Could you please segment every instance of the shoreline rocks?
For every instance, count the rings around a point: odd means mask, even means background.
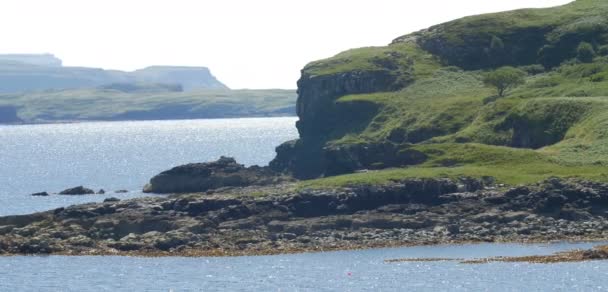
[[[256,185],[260,186],[280,183],[291,180],[289,178],[274,172],[268,168],[256,166],[246,167],[236,162],[234,158],[226,157],[222,156],[219,160],[213,162],[201,163],[196,163],[179,166],[163,172],[153,177],[148,184],[144,187],[143,192],[164,194],[171,193],[186,193],[203,192],[224,187],[242,187]]]
[[[93,189],[86,188],[82,186],[78,186],[76,187],[67,189],[60,192],[59,195],[84,195],[95,194],[95,191],[91,190]]]
[[[298,189],[296,184],[219,189],[211,193],[188,194],[95,203],[69,207],[28,215],[0,217],[0,254],[58,254],[85,255],[89,254],[193,256],[267,254],[395,246],[482,242],[538,242],[560,240],[600,240],[608,237],[608,184],[572,180],[550,179],[536,184],[508,189],[483,188],[483,182],[470,179],[459,180],[439,179],[409,179],[381,185],[364,185],[331,189]]]

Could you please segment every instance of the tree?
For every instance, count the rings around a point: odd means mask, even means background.
[[[593,47],[590,43],[584,42],[580,43],[580,44],[577,49],[577,59],[582,62],[585,63],[589,63],[593,62],[593,58],[595,57],[595,51]]]
[[[513,67],[506,66],[489,73],[483,78],[483,83],[489,86],[495,87],[497,89],[498,97],[503,97],[507,91],[520,85],[525,83],[525,79],[526,73],[523,71]]]

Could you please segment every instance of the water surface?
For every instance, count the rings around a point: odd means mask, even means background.
[[[142,258],[120,257],[65,257],[61,256],[39,257],[10,257],[0,258],[0,291],[604,291],[608,290],[608,265],[607,261],[557,264],[495,263],[479,265],[462,264],[458,262],[421,262],[385,263],[384,259],[434,257],[465,258],[469,259],[492,256],[514,256],[544,254],[576,248],[589,248],[592,244],[577,244],[525,245],[497,244],[421,247],[271,256],[223,258]]]
[[[283,142],[296,138],[295,118],[267,118],[118,122],[100,122],[67,124],[0,126],[0,215],[19,214],[41,211],[72,204],[103,200],[104,197],[115,196],[121,198],[140,197],[143,185],[155,174],[181,164],[214,160],[222,155],[233,156],[241,163],[248,165],[266,165],[275,155],[274,149]],[[29,194],[43,191],[56,192],[79,184],[96,190],[103,189],[110,192],[104,196],[67,197],[63,196],[40,197],[32,198]],[[129,194],[115,194],[111,192],[123,189],[130,190]]]

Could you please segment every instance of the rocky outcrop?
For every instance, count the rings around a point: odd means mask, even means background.
[[[323,136],[329,134],[338,122],[344,121],[346,117],[341,117],[336,115],[336,106],[335,102],[339,97],[351,94],[367,93],[387,91],[391,91],[400,87],[397,85],[398,75],[388,70],[384,71],[356,71],[329,75],[313,76],[306,73],[305,68],[298,83],[298,98],[296,106],[296,111],[299,118],[297,125],[298,130],[302,138]],[[356,114],[350,111],[349,114]]]
[[[78,187],[71,188],[64,190],[59,193],[61,195],[82,195],[95,194],[95,191],[91,190],[93,189],[86,188],[82,186],[76,186]]]
[[[15,107],[11,106],[0,106],[0,124],[12,124],[24,122],[18,117],[17,113],[17,109]]]
[[[149,184],[144,187],[144,192],[149,193],[182,193],[203,192],[224,187],[241,187],[255,185],[266,185],[278,183],[289,180],[289,178],[276,173],[268,168],[255,166],[247,167],[237,163],[234,158],[222,157],[218,160],[213,162],[189,164],[176,167],[172,169],[161,173],[151,179]]]
[[[298,83],[298,97],[296,109],[299,119],[296,125],[300,135],[300,140],[287,142],[277,148],[277,157],[269,164],[274,171],[286,171],[298,178],[312,178],[333,172],[326,169],[331,165],[326,159],[325,143],[333,137],[340,137],[356,128],[364,128],[378,112],[378,105],[368,102],[360,101],[342,102],[336,103],[337,99],[345,95],[396,90],[407,85],[396,71],[387,70],[373,71],[356,71],[317,76],[308,74],[305,68]]]
[[[608,234],[608,184],[579,181],[553,179],[537,184],[499,191],[479,180],[467,179],[454,181],[446,179],[409,179],[381,185],[367,186],[363,185],[325,190],[295,190],[293,185],[238,189],[234,192],[219,191],[214,194],[197,194],[142,198],[124,201],[110,200],[100,203],[68,207],[31,215],[0,217],[0,254],[41,254],[52,253],[82,255],[87,254],[186,255],[228,255],[261,254],[387,246],[468,242],[573,240],[605,239]]]
[[[49,196],[48,192],[39,192],[37,193],[32,193],[31,196],[41,197],[45,196]]]

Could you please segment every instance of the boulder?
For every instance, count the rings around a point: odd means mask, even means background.
[[[130,191],[126,190],[116,190],[115,193],[127,193]]]
[[[73,188],[67,189],[59,193],[61,195],[80,195],[95,194],[95,192],[93,190],[86,188],[82,186],[78,186]]]
[[[182,165],[161,173],[151,179],[149,184],[144,187],[144,193],[188,193],[203,192],[214,189],[225,187],[242,187],[254,185],[266,185],[279,183],[289,179],[273,171],[266,167],[257,167],[259,166],[246,167],[236,162],[234,158],[222,157],[218,160],[213,162]]]
[[[104,189],[100,189],[97,193],[98,194],[105,194],[105,190]]]
[[[37,192],[39,193],[34,193],[30,195],[32,196],[48,196],[50,195],[46,192]]]

